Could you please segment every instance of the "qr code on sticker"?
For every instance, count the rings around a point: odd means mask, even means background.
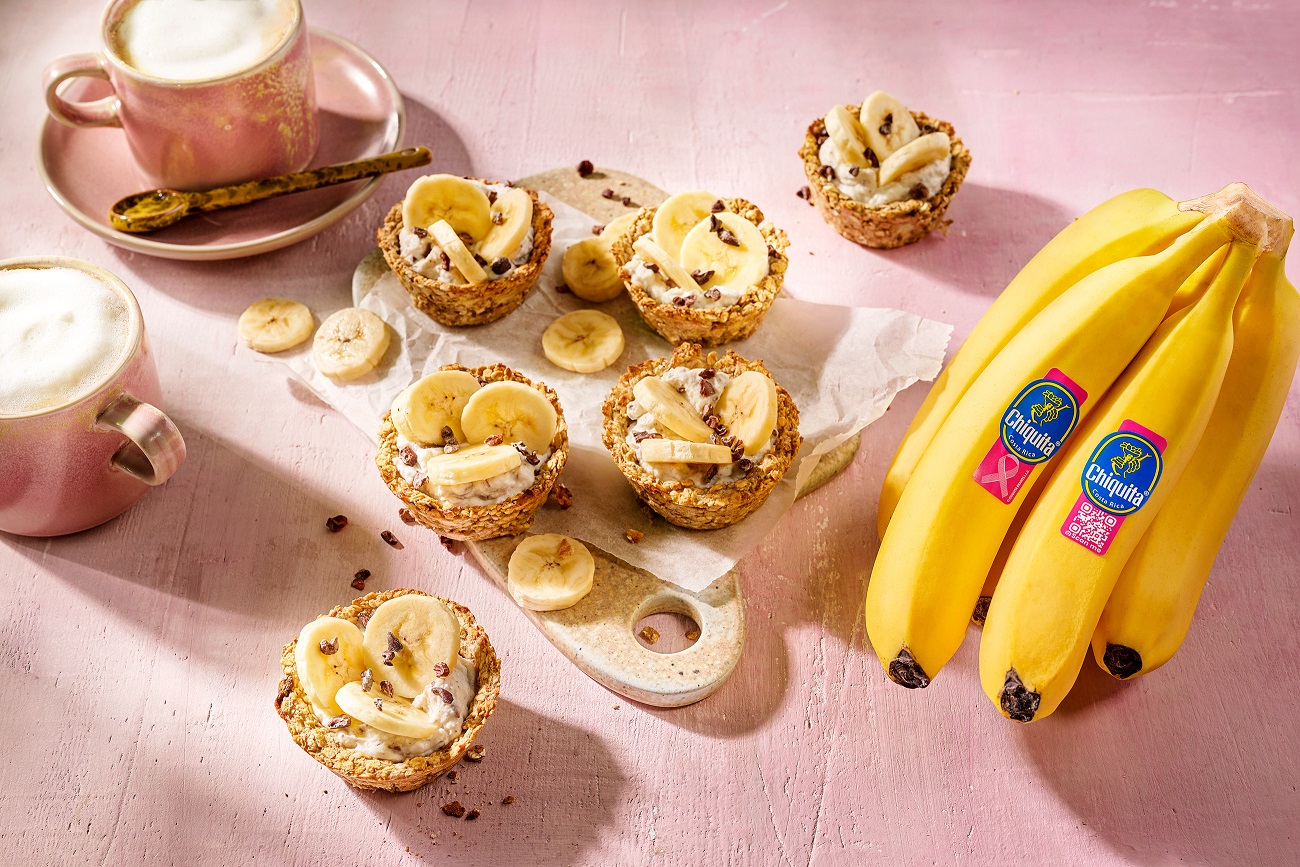
[[[1101,554],[1105,552],[1114,534],[1118,521],[1117,517],[1094,506],[1081,498],[1076,509],[1067,522],[1065,535],[1096,553]]]

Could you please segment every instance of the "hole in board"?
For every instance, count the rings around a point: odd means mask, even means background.
[[[698,640],[700,628],[690,616],[678,612],[664,611],[646,615],[635,623],[633,631],[638,642],[644,647],[657,653],[668,654],[679,652],[689,648]]]

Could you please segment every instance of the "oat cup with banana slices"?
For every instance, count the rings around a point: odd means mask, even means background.
[[[500,687],[500,664],[487,635],[468,609],[450,600],[407,588],[364,596],[308,623],[282,651],[282,670],[275,705],[296,744],[354,787],[400,792],[414,790],[436,778],[459,762],[497,706]]]
[[[397,396],[382,423],[376,463],[384,481],[417,522],[447,537],[465,540],[480,540],[522,533],[532,525],[536,511],[547,501],[568,456],[568,431],[558,397],[552,389],[501,364],[470,368],[452,364],[419,379]]]
[[[767,222],[759,208],[740,198],[720,198],[703,190],[674,194],[656,208],[641,209],[628,227],[611,242],[612,254],[620,277],[645,322],[671,343],[688,342],[716,345],[747,338],[757,329],[781,289],[788,262],[786,233]]]
[[[376,236],[386,262],[419,309],[441,324],[452,326],[479,325],[494,321],[519,307],[536,284],[551,247],[553,212],[533,191],[478,179],[439,174],[422,177],[411,185],[403,199],[390,210]]]
[[[877,90],[860,105],[838,105],[810,125],[800,152],[809,184],[810,199],[827,223],[848,239],[871,248],[893,248],[916,242],[935,228],[947,228],[943,215],[970,167],[971,155],[950,124],[907,109],[897,98]]]
[[[682,344],[669,357],[651,360],[627,369],[604,403],[603,443],[640,498],[671,523],[693,529],[716,529],[735,524],[759,508],[790,467],[801,446],[798,411],[791,396],[776,383],[761,361],[749,361],[732,352],[703,355],[700,345]]]

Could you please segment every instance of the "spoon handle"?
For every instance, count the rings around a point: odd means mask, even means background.
[[[431,160],[430,150],[421,146],[388,153],[373,157],[227,186],[190,194],[190,209],[207,211],[245,204],[282,195],[353,181],[358,179],[429,164]]]

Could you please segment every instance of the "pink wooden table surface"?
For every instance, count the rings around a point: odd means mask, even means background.
[[[98,2],[0,2],[0,257],[52,253],[86,258],[119,274],[138,293],[158,355],[169,409],[189,440],[189,460],[175,479],[119,520],[83,535],[48,541],[0,537],[0,657],[6,677],[4,762],[0,765],[0,861],[12,864],[1069,864],[1295,864],[1300,808],[1300,608],[1294,587],[1300,562],[1300,389],[1293,388],[1279,431],[1223,549],[1188,642],[1171,665],[1150,677],[1121,686],[1087,662],[1075,690],[1054,718],[1025,728],[1002,719],[978,689],[975,634],[933,687],[913,693],[888,684],[864,637],[860,601],[875,550],[874,505],[885,465],[925,389],[913,388],[868,434],[846,476],[792,509],[770,542],[742,564],[750,633],[737,673],[713,698],[682,710],[632,705],[580,675],[464,557],[445,553],[433,535],[400,525],[363,436],[274,367],[235,344],[234,320],[251,299],[281,293],[326,309],[347,304],[351,271],[408,178],[387,180],[376,198],[338,227],[282,252],[224,264],[182,264],[119,252],[69,221],[42,190],[32,160],[43,112],[38,73],[53,56],[95,46]],[[310,22],[353,39],[390,69],[407,97],[410,142],[430,145],[439,170],[509,178],[587,158],[638,173],[670,190],[702,187],[755,200],[792,238],[789,292],[803,299],[895,306],[954,323],[959,340],[1021,265],[1068,220],[1115,192],[1146,184],[1185,198],[1243,179],[1288,212],[1300,212],[1299,9],[1286,1],[1043,4],[981,3],[796,3],[440,3],[307,0]],[[309,619],[354,595],[347,582],[360,567],[372,569],[371,589],[412,586],[453,596],[476,611],[504,659],[502,705],[483,734],[487,760],[412,795],[357,794],[296,748],[272,708],[280,647]],[[954,123],[975,156],[972,171],[951,208],[952,231],[904,250],[874,254],[840,239],[793,192],[804,183],[795,150],[810,119],[879,87]],[[483,811],[476,823],[444,817],[438,805],[454,799]],[[353,522],[336,536],[322,526],[336,512]],[[377,539],[389,527],[407,544],[396,552]]]

